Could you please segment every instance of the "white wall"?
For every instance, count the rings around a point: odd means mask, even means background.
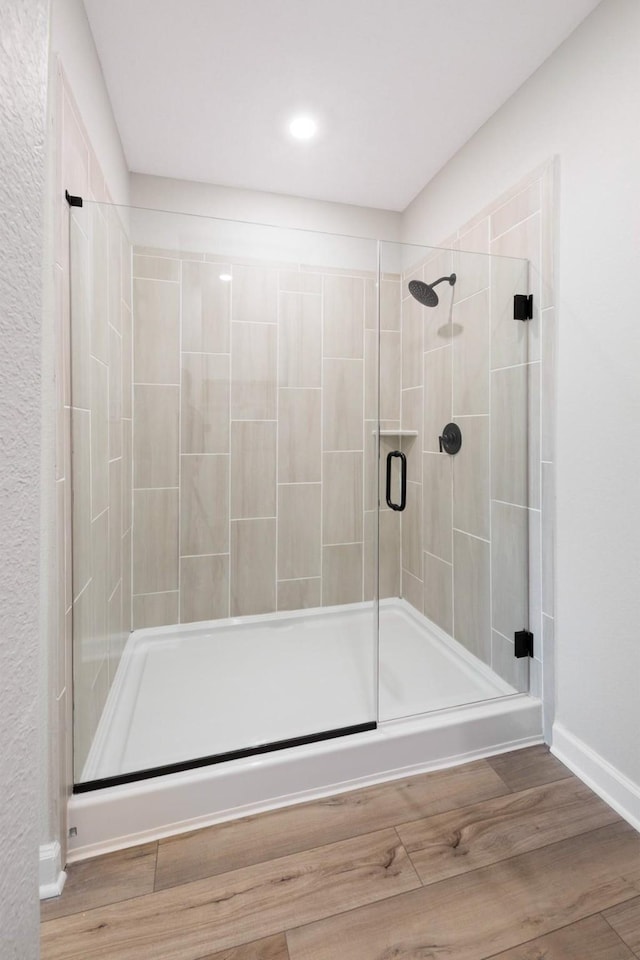
[[[0,780],[2,795],[0,809],[0,954],[4,960],[36,960],[38,953],[37,856],[38,832],[38,717],[37,713],[39,606],[40,405],[41,397],[40,361],[42,309],[48,18],[48,0],[17,3],[13,0],[0,0],[1,46],[0,67],[0,250],[0,416],[3,424],[0,451],[0,733]]]
[[[338,203],[333,203],[201,183],[150,176],[133,173],[131,177],[131,202],[134,206],[265,224],[377,239],[398,240],[401,220],[399,213]]]
[[[640,46],[640,5],[637,0],[603,0],[601,5],[419,195],[403,214],[403,240],[436,244],[525,173],[554,154],[559,155],[558,265],[559,269],[556,557],[556,729],[578,739],[576,756],[590,754],[601,774],[610,764],[612,781],[627,781],[628,813],[640,819],[640,647],[637,624],[640,620],[640,504],[637,481],[640,470],[640,393],[638,374],[640,346],[636,285],[640,252]]]
[[[111,191],[113,202],[124,204],[129,203],[129,173],[97,53],[82,0],[52,0],[51,11],[51,52],[59,57],[76,101],[92,145],[99,159],[105,179]]]

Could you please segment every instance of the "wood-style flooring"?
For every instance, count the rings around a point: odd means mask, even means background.
[[[303,804],[220,825],[72,865],[62,897],[42,904],[42,960],[375,960],[638,960],[640,956],[640,836],[541,746]]]

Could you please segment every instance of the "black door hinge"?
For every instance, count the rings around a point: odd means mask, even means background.
[[[534,653],[533,646],[534,637],[533,633],[527,630],[516,631],[514,635],[514,654],[516,658],[533,657]]]
[[[520,295],[516,294],[514,297],[514,319],[524,321],[529,320],[533,318],[533,295]]]
[[[72,195],[65,189],[65,197],[69,205],[69,206],[82,207],[83,205],[83,201],[82,197]]]

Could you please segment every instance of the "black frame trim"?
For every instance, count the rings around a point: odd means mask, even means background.
[[[346,727],[338,728],[318,733],[274,742],[228,752],[146,769],[145,770],[74,784],[73,794],[81,794],[113,786],[117,786],[170,774],[182,772],[221,763],[317,742],[369,731],[377,729],[377,723],[373,721]]]

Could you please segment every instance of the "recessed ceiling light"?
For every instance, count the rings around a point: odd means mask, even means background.
[[[299,116],[290,121],[289,130],[292,136],[297,139],[306,140],[312,138],[315,134],[317,130],[317,123],[312,117],[306,116]]]
[[[219,279],[224,282],[231,282],[232,278],[231,274],[224,273],[220,275],[219,274]]]

